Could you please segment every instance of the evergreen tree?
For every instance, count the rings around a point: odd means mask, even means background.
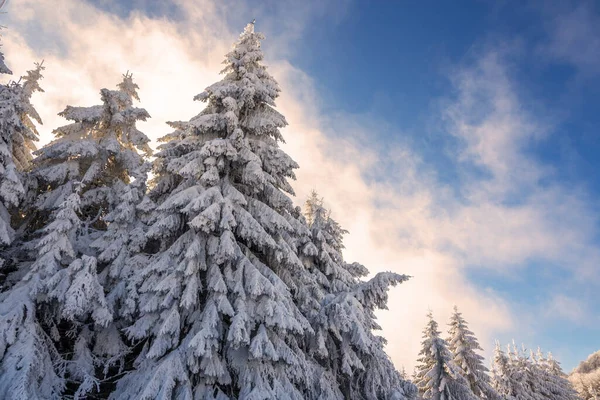
[[[416,388],[401,377],[384,351],[384,339],[373,334],[373,330],[380,329],[375,320],[374,310],[378,308],[386,308],[388,287],[405,281],[409,277],[390,273],[381,273],[366,283],[358,279],[368,273],[365,267],[357,263],[347,264],[341,254],[343,247],[342,240],[345,232],[323,206],[323,201],[314,190],[305,204],[305,215],[311,235],[309,243],[303,247],[302,256],[306,269],[312,273],[314,280],[306,292],[312,293],[315,309],[308,309],[307,314],[315,332],[310,338],[308,351],[318,359],[325,371],[320,386],[323,390],[321,396],[325,398],[384,399],[403,396],[412,397],[416,392]]]
[[[513,345],[508,347],[510,371],[510,377],[512,389],[512,393],[515,400],[536,400],[540,399],[539,386],[538,377],[533,369],[530,361],[523,351],[520,351],[513,341]]]
[[[333,374],[345,398],[375,400],[373,399],[412,398],[416,393],[416,388],[411,384],[403,380],[384,351],[385,339],[373,334],[373,330],[381,329],[375,321],[374,310],[386,308],[388,287],[406,281],[408,277],[391,273],[379,273],[369,281],[357,283],[351,290],[326,295],[323,301],[321,310],[315,321],[316,342],[313,348],[328,372]]]
[[[113,311],[106,299],[102,282],[98,275],[98,260],[92,242],[106,233],[109,216],[121,199],[119,195],[132,181],[142,185],[144,162],[138,151],[148,151],[148,139],[135,128],[135,122],[149,117],[145,110],[132,107],[132,98],[136,97],[131,77],[127,74],[117,90],[101,90],[103,105],[90,107],[67,107],[61,115],[75,122],[54,131],[56,139],[36,152],[32,173],[38,183],[38,196],[27,212],[31,229],[21,251],[27,258],[21,259],[15,278],[16,283],[0,297],[0,333],[0,397],[10,399],[42,399],[62,398],[67,394],[79,399],[99,387],[98,362],[92,351],[94,347],[105,347],[109,345],[101,335],[113,322]]]
[[[415,382],[423,398],[429,400],[473,400],[478,399],[471,390],[468,382],[461,374],[461,370],[454,362],[445,342],[440,336],[437,322],[433,319],[433,315],[429,311],[428,318],[428,323],[423,333],[423,339]]]
[[[540,380],[540,385],[543,389],[543,392],[547,398],[554,399],[575,400],[579,399],[577,393],[562,370],[558,361],[554,359],[550,352],[546,358],[539,348],[535,357],[532,355],[531,359],[535,360],[535,364],[539,372]]]
[[[298,399],[310,397],[316,368],[302,351],[299,339],[313,330],[294,302],[293,294],[308,275],[296,252],[293,238],[301,235],[302,224],[291,216],[295,209],[286,193],[294,193],[286,178],[294,178],[293,169],[298,166],[279,148],[278,141],[282,140],[279,129],[286,125],[285,118],[272,107],[280,89],[262,64],[261,36],[250,23],[226,58],[223,80],[209,87],[195,99],[207,102],[206,108],[190,121],[170,123],[176,131],[164,138],[155,162],[154,172],[156,177],[151,195],[157,206],[148,236],[154,240],[159,251],[136,276],[139,318],[127,331],[130,338],[144,342],[144,349],[136,361],[135,369],[122,379],[112,397],[121,399],[183,398]]]
[[[491,385],[488,370],[483,363],[483,357],[475,352],[484,350],[480,346],[473,332],[468,329],[467,323],[455,305],[454,312],[451,317],[448,342],[450,352],[452,353],[454,362],[461,370],[463,375],[467,380],[471,389],[476,396],[481,399],[499,399],[499,396]]]
[[[491,384],[495,391],[505,400],[514,400],[511,376],[511,368],[510,359],[502,349],[499,343],[497,341],[492,363],[491,380]]]
[[[0,282],[8,267],[3,268],[11,252],[9,246],[15,238],[16,233],[13,228],[19,221],[17,210],[25,198],[27,185],[24,174],[29,168],[32,157],[31,152],[36,149],[34,143],[39,135],[32,120],[42,123],[40,118],[30,101],[32,94],[37,91],[43,91],[39,85],[39,81],[42,77],[41,73],[44,68],[41,64],[36,64],[36,68],[30,71],[18,82],[12,82],[0,86],[0,248],[3,254],[0,258],[0,276]],[[0,60],[0,73],[12,73],[5,67],[3,54]]]

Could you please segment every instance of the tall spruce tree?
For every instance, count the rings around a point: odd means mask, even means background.
[[[3,256],[0,256],[0,284],[9,267],[6,264],[11,253],[9,246],[13,241],[17,233],[14,228],[20,223],[20,214],[17,210],[25,198],[28,185],[24,174],[29,168],[38,134],[32,119],[41,124],[41,118],[31,103],[31,96],[37,91],[43,92],[39,85],[39,81],[42,77],[41,73],[44,68],[41,64],[36,64],[36,68],[30,71],[17,82],[0,85],[0,246]],[[4,64],[4,56],[0,52],[0,73],[12,73]]]
[[[463,375],[467,380],[471,389],[476,396],[481,399],[497,400],[501,398],[491,385],[489,374],[487,374],[488,370],[483,363],[484,358],[476,352],[482,350],[473,332],[468,329],[467,323],[455,305],[450,321],[449,336],[447,341],[449,345],[449,349],[453,356],[453,361],[461,370]]]
[[[423,332],[423,339],[418,368],[415,379],[415,382],[423,399],[430,400],[473,400],[478,399],[470,389],[468,381],[462,376],[460,368],[455,364],[445,342],[440,336],[437,322],[433,319],[433,315],[429,311],[427,325]]]
[[[9,399],[51,399],[72,396],[79,398],[98,388],[97,361],[92,352],[94,345],[106,347],[106,343],[97,343],[97,335],[113,323],[113,311],[106,300],[103,285],[99,277],[97,251],[90,245],[107,231],[108,217],[119,203],[124,186],[143,178],[144,162],[141,153],[149,150],[147,137],[135,128],[135,123],[150,116],[146,111],[132,106],[132,99],[136,97],[130,74],[126,75],[117,90],[102,89],[103,105],[89,107],[67,107],[60,115],[74,122],[54,131],[56,139],[36,152],[32,173],[38,185],[36,200],[27,211],[29,227],[28,240],[20,252],[27,257],[20,260],[17,278],[22,277],[6,292],[0,295],[0,396]]]
[[[295,399],[310,398],[315,373],[314,366],[301,350],[300,338],[313,330],[294,302],[293,294],[307,275],[294,247],[293,237],[302,235],[297,230],[307,229],[290,215],[295,211],[286,193],[294,193],[286,179],[294,177],[293,169],[298,166],[278,147],[282,137],[279,129],[286,125],[285,118],[272,107],[280,89],[262,64],[263,56],[260,46],[263,35],[254,31],[254,25],[249,23],[225,61],[224,78],[194,98],[207,102],[206,108],[190,121],[170,123],[176,131],[164,138],[155,162],[155,179],[151,197],[156,203],[155,221],[147,235],[155,241],[159,251],[137,277],[139,319],[127,330],[130,339],[143,341],[144,347],[135,364],[135,369],[122,379],[112,397],[122,399],[186,398]]]

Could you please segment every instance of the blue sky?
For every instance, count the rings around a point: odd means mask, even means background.
[[[100,0],[96,1],[56,0],[50,3],[25,0],[8,3],[3,42],[8,64],[17,73],[43,57],[46,61],[45,94],[34,99],[43,118],[42,143],[62,121],[56,115],[66,104],[85,105],[96,101],[99,88],[114,85],[125,70],[132,70],[141,88],[142,104],[154,118],[143,128],[153,140],[165,133],[166,120],[188,119],[200,110],[190,99],[218,77],[222,56],[246,22],[254,18],[267,37],[263,47],[272,72],[284,90],[278,105],[291,124],[285,132],[287,150],[301,165],[295,185],[299,204],[310,189],[318,188],[338,220],[348,229],[346,258],[362,262],[373,271],[389,269],[415,276],[391,294],[389,312],[380,315],[393,361],[410,369],[415,360],[426,311],[431,307],[442,325],[455,303],[462,309],[489,354],[495,338],[555,352],[567,371],[600,347],[600,235],[600,158],[596,156],[600,149],[600,7],[597,2],[536,1],[524,2],[461,1],[379,2],[340,0],[317,2],[233,0],[221,1]]]

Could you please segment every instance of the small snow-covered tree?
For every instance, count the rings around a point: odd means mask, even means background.
[[[368,271],[365,267],[357,263],[348,264],[343,259],[342,253],[343,247],[343,235],[347,233],[330,215],[323,205],[323,200],[318,197],[317,191],[313,191],[305,204],[305,215],[311,234],[311,241],[314,246],[306,246],[305,254],[311,257],[307,266],[313,270],[316,280],[323,286],[327,293],[333,293],[345,291],[354,286],[359,278],[367,275]]]
[[[539,348],[535,356],[531,356],[532,361],[534,361],[539,375],[539,381],[542,392],[545,397],[551,399],[576,400],[580,398],[562,370],[558,361],[556,361],[550,352],[546,358]]]
[[[463,375],[467,380],[472,391],[478,398],[494,400],[500,399],[498,394],[491,385],[489,374],[487,374],[488,370],[483,363],[484,358],[476,352],[482,350],[473,332],[469,330],[466,320],[462,316],[455,305],[450,322],[448,344],[449,349],[453,356],[453,361],[461,370]]]
[[[423,339],[417,372],[415,378],[415,382],[423,399],[440,400],[473,400],[478,399],[470,389],[468,381],[462,376],[460,368],[455,364],[445,342],[440,336],[437,322],[433,319],[433,315],[429,311],[427,325],[423,332]]]
[[[580,399],[570,382],[566,378],[559,365],[550,355],[547,359],[538,348],[537,354],[532,353],[528,357],[524,350],[519,350],[514,344],[508,347],[508,355],[502,351],[499,344],[497,344],[492,367],[492,385],[502,398],[509,400],[575,400]]]
[[[513,342],[512,346],[508,345],[508,351],[510,370],[510,377],[512,389],[512,395],[515,400],[537,400],[541,398],[539,391],[540,382],[538,381],[539,377],[537,374],[525,352],[520,350]]]
[[[502,349],[500,343],[496,341],[496,345],[492,362],[491,379],[491,385],[502,398],[506,400],[514,400],[511,376],[511,367],[510,360],[506,353]]]
[[[313,190],[304,205],[304,212],[302,221],[306,223],[308,228],[307,235],[299,238],[299,244],[300,256],[306,268],[311,275],[312,279],[299,294],[306,296],[298,299],[304,312],[309,318],[313,318],[320,310],[322,301],[327,294],[336,293],[347,291],[358,283],[358,278],[368,275],[367,268],[357,263],[349,264],[344,261],[342,255],[343,245],[342,240],[344,234],[348,232],[341,228],[339,224],[329,216],[329,212],[324,208],[322,199],[318,196],[317,192]]]
[[[11,252],[6,247],[11,244],[15,238],[14,225],[19,223],[19,213],[16,211],[21,204],[25,197],[27,185],[25,181],[24,171],[28,171],[32,157],[31,152],[36,149],[34,143],[37,139],[38,134],[32,119],[41,124],[40,117],[30,102],[32,94],[37,91],[43,91],[39,85],[39,81],[42,77],[41,73],[44,68],[41,64],[36,64],[36,68],[30,71],[18,82],[12,82],[0,86],[0,248],[5,256]],[[11,73],[5,65],[2,56],[0,63],[0,73]],[[0,270],[5,261],[0,257]]]

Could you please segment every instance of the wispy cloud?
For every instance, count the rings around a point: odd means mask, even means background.
[[[559,294],[552,297],[545,311],[545,317],[554,321],[558,319],[571,322],[571,323],[580,324],[585,323],[589,316],[589,312],[586,308],[585,304],[578,299],[561,294]]]
[[[589,1],[574,3],[559,2],[553,6],[549,5],[543,9],[548,21],[546,25],[550,40],[542,47],[542,53],[561,62],[570,64],[586,77],[597,77],[600,73],[600,10],[595,2]]]

